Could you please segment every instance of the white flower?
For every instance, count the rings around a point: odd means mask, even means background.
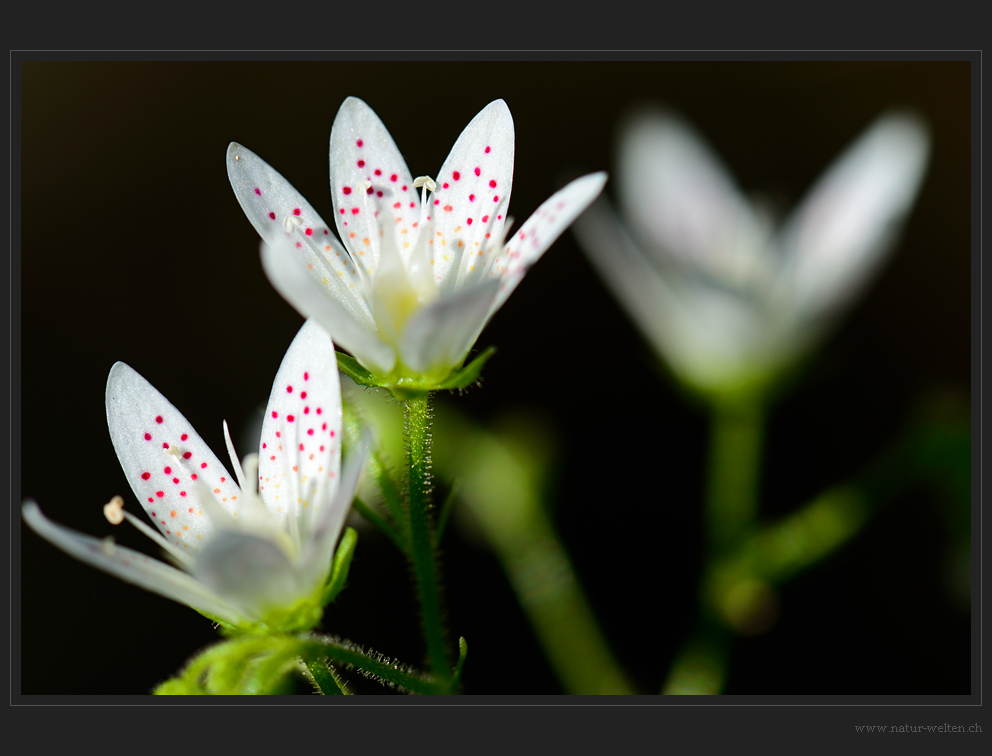
[[[322,599],[335,547],[357,483],[360,464],[349,463],[342,476],[340,467],[341,405],[339,381],[333,342],[318,325],[309,320],[295,337],[277,373],[262,426],[259,455],[248,455],[242,470],[224,424],[227,445],[237,483],[178,410],[135,370],[118,361],[110,371],[106,393],[107,417],[112,440],[132,489],[159,533],[122,508],[123,500],[118,496],[105,507],[106,518],[116,525],[125,518],[162,547],[179,569],[122,546],[72,531],[46,519],[35,502],[24,503],[23,518],[37,533],[76,558],[144,588],[190,606],[214,618],[245,629],[260,625],[285,629],[304,629],[314,626],[321,616]],[[362,450],[353,459],[365,458]]]
[[[765,214],[741,195],[722,165],[688,124],[669,112],[646,111],[631,119],[622,132],[619,146],[618,193],[625,226],[621,224],[605,200],[598,201],[576,224],[576,231],[586,255],[678,378],[701,391],[715,395],[759,389],[812,346],[839,310],[861,290],[893,245],[900,225],[911,207],[925,171],[929,149],[927,128],[909,114],[888,114],[881,117],[832,165],[777,232]]]
[[[244,211],[263,239],[261,260],[274,287],[302,314],[315,319],[366,368],[388,383],[413,377],[427,387],[441,381],[460,365],[488,321],[515,288],[526,271],[602,189],[606,174],[590,174],[573,182],[549,198],[504,246],[514,158],[514,128],[507,105],[499,99],[482,110],[463,131],[434,181],[427,177],[413,179],[397,147],[376,114],[360,99],[348,97],[337,114],[330,136],[330,183],[335,224],[343,247],[317,213],[281,175],[244,146],[232,142],[227,157],[229,178]]]

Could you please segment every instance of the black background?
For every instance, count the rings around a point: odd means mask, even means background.
[[[233,139],[262,155],[328,218],[327,141],[334,114],[348,94],[364,98],[390,130],[414,175],[435,173],[462,128],[492,98],[506,99],[518,132],[511,213],[522,223],[568,172],[609,169],[617,119],[639,102],[663,102],[682,111],[706,136],[746,190],[763,190],[789,205],[871,120],[889,106],[913,106],[930,121],[934,143],[929,173],[896,254],[864,301],[854,309],[770,417],[762,514],[783,515],[828,485],[856,473],[890,443],[922,400],[937,390],[968,400],[970,389],[970,68],[967,62],[133,62],[26,62],[21,65],[21,491],[14,498],[35,498],[50,518],[91,535],[109,534],[100,506],[116,493],[131,495],[107,434],[103,398],[106,374],[117,359],[131,364],[180,408],[214,450],[223,450],[221,419],[237,433],[268,394],[276,367],[302,320],[268,285],[258,261],[258,237],[240,210],[227,181],[223,153]],[[543,417],[558,439],[554,517],[609,639],[643,693],[657,692],[677,648],[693,628],[706,420],[669,387],[647,348],[566,233],[536,265],[480,338],[479,346],[498,345],[482,387],[452,402],[484,422],[519,407]],[[847,548],[784,589],[782,620],[767,634],[735,643],[728,694],[967,694],[970,690],[970,609],[948,589],[949,534],[942,501],[915,489],[887,507]],[[176,671],[191,653],[217,637],[197,613],[86,567],[21,529],[21,692],[26,693],[143,693]],[[445,541],[444,565],[451,630],[468,638],[472,649],[464,679],[466,693],[560,693],[493,556],[454,529]],[[324,628],[416,665],[422,654],[406,566],[389,543],[369,532],[361,540],[346,593],[325,615]],[[116,529],[119,542],[144,548],[141,535]]]

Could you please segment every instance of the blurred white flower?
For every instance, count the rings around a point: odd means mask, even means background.
[[[287,630],[312,628],[319,620],[334,550],[355,490],[365,450],[356,453],[341,476],[340,464],[341,399],[334,347],[326,332],[309,320],[295,337],[277,373],[263,422],[259,455],[247,455],[242,469],[224,424],[235,481],[180,412],[144,378],[124,363],[116,362],[109,375],[106,396],[108,426],[119,459],[134,492],[159,532],[123,509],[123,498],[115,497],[103,510],[114,525],[126,519],[161,547],[181,570],[105,539],[83,535],[47,520],[33,500],[24,503],[23,518],[37,533],[76,558],[141,587],[190,606],[214,618],[245,629],[261,625]]]
[[[575,230],[586,255],[679,380],[705,393],[720,395],[759,390],[813,345],[836,314],[862,289],[893,246],[900,225],[911,207],[925,171],[929,150],[928,128],[916,117],[902,112],[883,115],[837,159],[778,230],[764,212],[744,199],[721,164],[689,124],[670,112],[650,110],[634,116],[622,130],[619,147],[618,190],[622,224],[604,198],[599,200],[577,221]]]
[[[460,365],[493,314],[499,309],[528,269],[601,190],[606,178],[602,172],[579,178],[548,199],[504,246],[514,158],[514,127],[507,105],[498,99],[482,110],[463,131],[434,181],[426,176],[413,179],[397,147],[376,114],[363,101],[349,96],[337,113],[330,136],[330,183],[335,222],[343,247],[317,213],[281,175],[244,146],[232,142],[227,157],[229,178],[244,212],[262,237],[262,264],[273,286],[300,312],[319,321],[338,343],[387,385],[410,378],[429,386],[443,380]]]

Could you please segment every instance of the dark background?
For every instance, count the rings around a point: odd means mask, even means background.
[[[25,62],[21,66],[21,488],[13,499],[35,498],[50,518],[79,530],[145,549],[145,538],[105,522],[101,505],[119,492],[134,501],[110,443],[103,403],[106,374],[117,359],[132,365],[178,406],[214,450],[223,451],[222,418],[236,436],[268,393],[280,359],[302,320],[268,285],[258,260],[258,238],[232,194],[224,166],[225,147],[234,139],[263,156],[329,219],[327,144],[333,115],[348,94],[364,98],[390,130],[414,175],[435,174],[462,128],[492,98],[506,99],[518,132],[511,212],[521,224],[569,171],[609,170],[617,121],[638,102],[660,101],[682,111],[710,141],[746,191],[762,190],[790,206],[839,152],[886,107],[910,106],[929,119],[934,140],[930,168],[902,242],[868,296],[849,315],[770,415],[762,515],[784,515],[831,483],[853,476],[894,441],[921,403],[936,393],[968,403],[970,392],[970,68],[967,62],[144,62]],[[614,649],[644,693],[658,691],[672,658],[694,626],[706,419],[667,384],[652,355],[566,233],[531,271],[478,341],[500,349],[485,371],[484,386],[450,402],[484,422],[521,407],[544,419],[558,439],[554,519]],[[728,694],[967,694],[970,690],[970,607],[953,586],[954,517],[946,500],[915,487],[890,503],[850,545],[783,589],[781,621],[766,634],[735,643]],[[142,693],[175,672],[192,653],[217,638],[209,622],[190,610],[80,564],[21,527],[21,688],[22,693]],[[446,536],[444,559],[450,627],[472,645],[464,679],[466,693],[560,693],[494,557],[456,529]],[[325,614],[324,628],[415,665],[422,653],[406,565],[387,541],[369,532],[362,536],[346,593]],[[584,434],[590,412],[599,420],[601,435]]]

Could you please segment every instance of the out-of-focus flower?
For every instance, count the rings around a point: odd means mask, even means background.
[[[929,133],[918,117],[900,112],[883,115],[830,167],[778,230],[766,215],[742,196],[727,172],[690,125],[671,112],[643,111],[626,124],[619,143],[618,190],[622,224],[604,198],[599,200],[576,222],[576,232],[586,255],[679,380],[710,396],[759,391],[814,344],[837,313],[862,289],[893,246],[899,227],[912,205],[923,177],[929,153]]]
[[[262,264],[273,286],[303,315],[314,318],[383,385],[414,384],[429,388],[440,383],[461,364],[486,324],[514,289],[527,270],[601,190],[606,178],[602,172],[577,179],[547,200],[505,244],[514,155],[514,126],[506,104],[498,99],[482,110],[462,132],[436,178],[413,178],[393,140],[375,113],[363,101],[349,96],[337,113],[330,136],[330,182],[335,222],[343,247],[317,213],[281,175],[244,146],[232,142],[227,154],[228,176],[244,211],[262,237]]]
[[[351,503],[366,450],[356,453],[342,475],[340,462],[341,400],[334,345],[320,326],[309,320],[295,337],[277,373],[263,422],[259,455],[248,455],[241,468],[225,425],[225,435],[236,482],[180,412],[136,371],[120,361],[111,368],[106,393],[108,425],[116,452],[134,492],[159,532],[123,509],[123,498],[115,497],[103,510],[114,525],[126,519],[160,546],[179,569],[104,539],[83,535],[47,520],[33,500],[24,504],[23,518],[37,533],[76,558],[238,628],[307,629],[319,622],[336,543]]]

